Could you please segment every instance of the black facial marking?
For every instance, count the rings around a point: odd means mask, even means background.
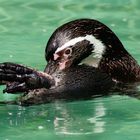
[[[74,59],[73,61],[73,65],[77,65],[78,64],[84,59],[90,55],[92,54],[93,46],[93,44],[90,44],[90,42],[86,40],[83,40],[83,41],[76,43],[73,47],[73,53],[74,51],[73,55]]]

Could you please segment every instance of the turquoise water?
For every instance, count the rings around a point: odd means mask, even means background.
[[[60,25],[68,21],[79,18],[92,18],[100,20],[110,27],[119,37],[128,51],[134,56],[139,63],[140,63],[140,18],[139,19],[140,11],[140,0],[115,0],[117,1],[109,0],[83,0],[81,3],[81,0],[65,0],[64,2],[60,0],[34,0],[30,1],[26,0],[23,1],[15,0],[10,1],[6,0],[0,0],[0,62],[8,61],[25,64],[41,70],[43,70],[46,64],[44,57],[44,51],[46,43],[53,31]],[[24,140],[28,139],[39,140],[54,139],[77,140],[87,140],[91,139],[100,140],[140,140],[140,101],[137,99],[125,96],[112,96],[110,97],[104,97],[92,100],[86,101],[62,102],[57,102],[43,105],[28,107],[24,107],[9,105],[0,105],[0,140]],[[9,100],[15,98],[15,96],[2,93],[3,87],[0,87],[0,100]]]

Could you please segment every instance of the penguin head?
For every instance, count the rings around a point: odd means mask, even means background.
[[[90,19],[78,19],[80,20],[75,20],[67,23],[57,28],[50,38],[47,44],[45,52],[45,56],[48,63],[53,63],[57,64],[57,68],[61,70],[63,70],[72,66],[77,65],[84,59],[88,57],[88,56],[92,54],[94,61],[94,57],[97,61],[92,64],[97,67],[100,65],[100,61],[102,64],[104,59],[111,59],[115,57],[117,58],[125,54],[129,54],[127,52],[118,38],[107,26],[100,22],[96,20]]]

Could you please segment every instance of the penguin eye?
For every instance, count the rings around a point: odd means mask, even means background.
[[[72,49],[71,48],[67,48],[64,52],[65,55],[71,55],[72,53]]]

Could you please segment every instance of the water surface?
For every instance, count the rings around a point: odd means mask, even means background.
[[[112,29],[122,41],[125,47],[136,59],[140,64],[140,43],[139,39],[140,37],[140,0],[118,0],[114,1],[110,0],[82,0],[66,0],[63,2],[60,0],[34,0],[30,1],[26,0],[23,1],[15,0],[10,1],[6,0],[0,0],[0,62],[9,61],[28,65],[37,69],[43,70],[46,64],[44,57],[45,46],[50,36],[55,29],[62,24],[71,20],[79,18],[93,18],[102,21]],[[54,103],[43,105],[28,107],[24,107],[9,105],[0,105],[0,140],[24,140],[28,139],[41,140],[51,139],[80,140],[88,140],[92,139],[99,140],[139,140],[140,136],[139,132],[140,128],[140,102],[138,99],[126,96],[112,96],[108,97],[104,97],[92,100],[85,101],[63,102],[59,101]],[[4,87],[0,87],[0,100],[10,100],[16,97],[15,96],[1,93]],[[136,94],[140,94],[138,90]]]

